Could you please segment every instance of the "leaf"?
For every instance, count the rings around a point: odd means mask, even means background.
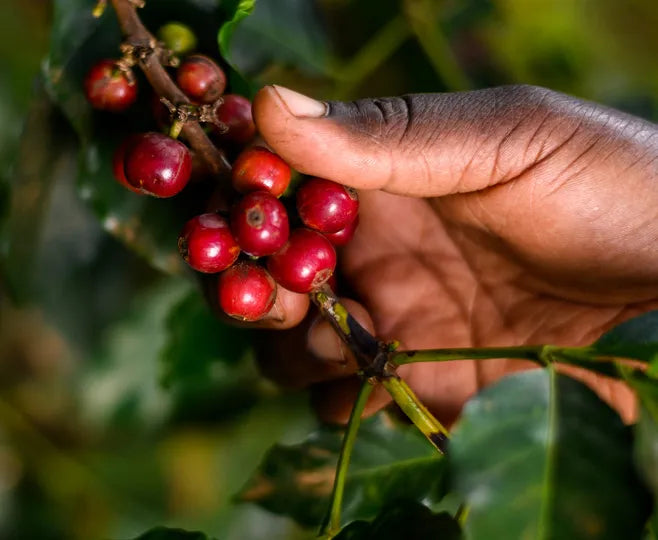
[[[159,352],[167,340],[166,321],[171,310],[190,290],[190,285],[179,279],[167,278],[136,297],[128,313],[113,326],[105,330],[96,360],[82,376],[81,408],[89,421],[100,427],[116,424],[157,427],[167,420],[173,408],[173,396],[158,385]]]
[[[175,416],[180,419],[192,416],[199,420],[199,414],[202,410],[204,417],[210,420],[227,417],[227,413],[241,410],[255,401],[258,376],[251,357],[254,334],[252,330],[235,328],[218,320],[211,312],[199,291],[194,289],[173,307],[166,320],[167,339],[160,356],[163,368],[161,381],[175,398]]]
[[[236,71],[249,78],[257,77],[271,63],[290,65],[314,74],[326,74],[329,66],[328,40],[314,3],[303,0],[240,0],[232,18],[220,28],[218,39],[222,55]]]
[[[658,309],[641,315],[625,322],[615,327],[606,333],[592,345],[595,352],[602,355],[623,357],[641,360],[651,363],[658,360]]]
[[[165,369],[162,380],[165,385],[173,385],[182,381],[203,381],[210,380],[212,376],[211,371],[217,362],[235,366],[250,350],[250,339],[254,336],[252,331],[233,327],[218,320],[211,312],[199,291],[194,289],[173,307],[166,321],[166,325],[168,336],[166,344],[162,352],[162,359]]]
[[[640,404],[639,420],[635,426],[635,458],[645,481],[657,497],[658,493],[658,381],[637,370],[624,369],[622,372],[626,381],[636,393]]]
[[[639,538],[652,502],[639,480],[633,465],[631,435],[616,413],[605,404],[587,386],[548,369],[530,371],[507,377],[494,386],[487,388],[467,404],[451,442],[448,467],[456,492],[464,497],[470,509],[465,528],[467,536],[474,539],[562,538],[577,539]]]
[[[458,523],[446,512],[435,514],[427,507],[415,501],[399,500],[383,508],[375,520],[371,523],[356,521],[347,526],[336,536],[336,540],[396,540],[404,538],[406,540],[424,540],[432,538],[443,540],[460,540],[462,536]]]
[[[162,527],[156,527],[137,537],[133,540],[215,540],[200,532],[194,532],[186,531],[182,529]]]
[[[360,429],[354,449],[347,480],[343,502],[343,519],[346,523],[352,520],[373,518],[384,504],[391,500],[402,498],[422,499],[429,503],[437,502],[443,494],[443,482],[444,460],[418,432],[413,426],[395,424],[382,412],[375,417],[364,421]],[[291,446],[276,445],[267,453],[258,470],[238,496],[240,500],[256,503],[273,512],[290,516],[304,526],[318,526],[328,506],[343,430],[324,426],[312,434],[302,443]]]
[[[252,98],[256,89],[251,86],[235,64],[231,52],[231,46],[233,35],[241,21],[251,14],[255,6],[256,0],[240,0],[231,18],[224,23],[221,27],[218,34],[218,40],[220,51],[222,56],[231,68],[229,75],[232,91],[250,98]]]

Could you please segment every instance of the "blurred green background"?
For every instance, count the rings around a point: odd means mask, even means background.
[[[90,183],[90,144],[82,156],[78,151],[84,127],[70,128],[78,102],[62,99],[54,55],[45,63],[51,43],[61,48],[68,21],[53,16],[54,3],[63,14],[79,1],[5,0],[0,5],[0,216],[3,284],[0,308],[0,539],[129,538],[158,523],[203,530],[220,538],[304,538],[314,536],[288,520],[247,505],[235,506],[230,503],[270,445],[279,440],[297,441],[315,424],[304,393],[283,392],[260,378],[253,362],[253,335],[224,328],[209,315],[193,280],[181,274],[168,234],[145,236],[136,219],[151,220],[128,206],[113,214],[116,199]],[[516,82],[541,85],[613,106],[658,122],[658,2],[651,0],[320,0],[260,0],[255,15],[235,34],[231,61],[256,82],[278,82],[326,100],[416,92],[461,90]],[[154,26],[174,16],[203,24],[202,49],[217,56],[214,36],[221,23],[222,1],[188,0],[188,12],[166,0],[143,15]],[[67,38],[76,40],[76,27]]]

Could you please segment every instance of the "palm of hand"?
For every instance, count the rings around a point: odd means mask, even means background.
[[[658,301],[644,285],[631,260],[621,265],[606,265],[604,270],[594,271],[603,257],[612,258],[611,247],[583,246],[576,235],[561,235],[547,229],[547,223],[570,217],[555,214],[555,204],[547,204],[543,214],[521,201],[526,195],[522,186],[500,186],[481,192],[435,199],[407,198],[376,191],[361,193],[361,223],[354,239],[342,255],[345,276],[372,316],[378,336],[384,339],[399,339],[405,349],[457,347],[505,346],[546,343],[575,346],[590,343],[610,327],[634,314],[658,307]],[[445,421],[454,419],[464,401],[478,389],[506,373],[529,366],[527,362],[515,360],[491,360],[407,365],[400,370],[425,403]],[[604,398],[616,403],[627,416],[633,408],[629,393],[619,384],[587,375]],[[559,204],[568,209],[574,191],[566,188],[557,196]],[[616,297],[613,303],[601,303],[603,290]],[[604,219],[597,227],[610,227]],[[539,234],[537,227],[545,229],[546,235]]]

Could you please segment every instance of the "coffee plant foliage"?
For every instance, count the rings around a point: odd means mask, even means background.
[[[90,65],[100,58],[115,57],[122,35],[111,7],[96,20],[91,0],[53,0],[50,39],[20,135],[3,134],[12,152],[1,151],[0,213],[3,283],[12,305],[1,308],[22,332],[0,332],[4,381],[0,390],[0,449],[19,464],[16,483],[0,494],[0,536],[8,538],[105,538],[183,540],[314,537],[328,507],[343,429],[316,423],[303,392],[284,392],[262,378],[254,361],[259,335],[225,325],[210,314],[195,279],[180,260],[175,242],[180,229],[210,192],[203,184],[192,186],[167,201],[135,196],[112,179],[112,153],[125,134],[151,129],[148,83],[140,73],[138,102],[128,113],[113,115],[92,110],[82,93],[82,81]],[[424,538],[656,538],[655,496],[658,489],[658,311],[619,325],[590,346],[597,355],[634,358],[643,369],[611,362],[586,367],[626,381],[640,399],[640,421],[629,427],[587,387],[549,368],[509,376],[471,399],[457,424],[446,456],[441,456],[394,409],[380,413],[361,425],[347,477],[339,539]],[[313,2],[302,0],[148,0],[139,15],[151,31],[174,19],[190,26],[198,37],[197,51],[223,60],[231,91],[250,97],[263,83],[278,82],[315,95],[347,99],[366,95],[457,89],[435,70],[421,38],[400,23],[420,9],[453,45],[469,85],[480,86],[521,81],[551,86],[650,116],[658,101],[650,90],[658,81],[658,71],[636,42],[613,47],[603,36],[584,37],[587,21],[559,8],[535,13],[526,1],[406,2]],[[23,367],[24,327],[35,329],[24,340],[45,343],[58,353],[51,371]],[[650,43],[658,10],[639,1],[638,30]],[[607,1],[598,14],[622,35],[630,23]],[[621,88],[595,84],[624,64]],[[366,36],[376,39],[381,28],[388,29],[369,49]]]

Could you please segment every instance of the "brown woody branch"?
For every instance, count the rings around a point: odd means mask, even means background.
[[[231,167],[223,152],[214,145],[198,122],[190,121],[185,123],[181,133],[189,144],[207,165],[212,173],[223,177],[230,174]],[[150,54],[140,60],[139,64],[154,91],[160,96],[176,104],[191,103],[186,96],[173,81],[161,63],[160,54]],[[128,44],[135,46],[142,46],[156,41],[154,37],[142,23],[136,12],[135,6],[128,0],[111,0],[122,31]]]

